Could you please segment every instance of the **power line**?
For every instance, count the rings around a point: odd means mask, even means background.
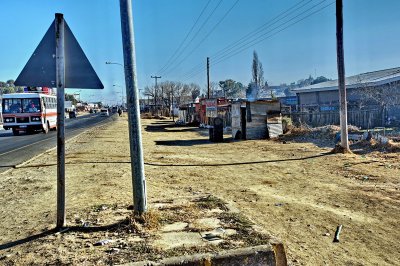
[[[171,72],[171,71],[175,69],[191,55],[212,33],[226,17],[232,10],[237,4],[239,1],[240,0],[236,0],[232,6],[228,9],[222,17],[212,28],[197,45],[182,59],[179,63],[175,65],[175,67],[169,70],[166,74]]]
[[[214,62],[211,64],[214,66],[218,64],[247,49],[251,46],[259,43],[267,39],[272,37],[290,27],[317,13],[330,6],[336,2],[332,2],[327,5],[301,18],[281,29],[259,40],[255,39],[256,40],[258,40],[254,43],[251,43],[251,45],[240,49],[233,53],[225,56]],[[197,71],[190,74],[190,76],[185,76],[184,80],[186,80],[191,77],[197,76],[199,74],[203,72],[203,70],[202,69]],[[285,23],[281,25],[281,26],[287,23],[286,21]]]
[[[277,15],[273,19],[269,20],[254,30],[243,36],[234,42],[213,54],[213,55],[210,56],[214,59],[218,57],[221,54],[225,52],[230,50],[235,47],[248,37],[254,34],[256,34],[266,29],[268,29],[268,27],[273,25],[284,18],[300,9],[309,3],[313,1],[314,0],[303,0],[298,3]],[[201,63],[199,63],[189,71],[186,75],[190,74],[191,72],[195,72],[199,67],[203,67]],[[283,17],[280,16],[283,16],[284,15],[294,8],[296,8],[296,9],[292,11],[287,15]],[[297,8],[296,7],[301,4],[306,1],[308,1],[306,3]],[[281,17],[282,18],[278,19],[279,17]],[[275,21],[277,19],[279,20]]]
[[[242,42],[240,46],[233,51],[229,53],[224,54],[222,53],[216,55],[213,59],[213,65],[214,65],[229,58],[234,55],[238,54],[239,52],[244,50],[260,42],[259,40],[263,41],[265,39],[271,37],[276,34],[282,31],[283,29],[280,30],[270,36],[269,35],[265,38],[261,38],[264,36],[280,28],[286,24],[292,21],[308,12],[324,2],[328,0],[324,0],[303,11],[285,22],[284,22],[264,33],[252,39],[247,40],[246,42]],[[198,70],[193,70],[193,71],[184,75],[184,77],[188,77],[193,75],[193,72],[197,74],[200,69],[196,69]],[[321,10],[322,9],[320,9],[315,12],[310,14],[313,14]],[[285,27],[284,29],[288,28],[289,27]],[[291,26],[292,24],[288,25]],[[224,49],[220,50],[223,51]],[[294,23],[295,24],[298,22]],[[242,48],[245,47],[244,49]]]
[[[223,56],[224,51],[224,49],[220,50],[223,51],[222,53],[218,54],[214,57],[214,63],[217,63],[219,59],[226,57],[230,58],[230,54],[232,53],[237,54],[236,52],[237,50],[241,50],[242,48],[243,47],[250,44],[251,47],[253,45],[259,42],[254,43],[254,41],[258,41],[257,40],[279,28],[293,20],[299,17],[318,6],[327,1],[328,0],[324,0],[303,11],[285,22],[284,22],[280,24],[274,28],[260,35],[259,35],[251,40],[251,39],[244,41],[246,42],[238,43],[242,45],[232,52],[224,54]],[[187,74],[187,76],[191,75],[192,74]],[[294,12],[298,10],[297,8]],[[271,26],[275,24],[274,22]],[[283,17],[287,17],[287,15]],[[277,20],[280,21],[281,19]]]
[[[186,45],[182,50],[180,54],[176,57],[172,61],[164,70],[163,73],[165,73],[165,72],[169,67],[170,66],[178,59],[189,46],[198,35],[198,33],[202,30],[205,25],[209,20],[211,17],[215,12],[222,2],[224,0],[220,0],[216,6],[214,8],[206,19],[202,24],[197,31]]]
[[[186,35],[185,37],[173,54],[169,59],[167,62],[158,72],[159,73],[164,70],[167,65],[168,67],[168,65],[172,59],[176,55],[187,39],[192,32],[195,27],[210,3],[212,1],[210,0],[209,0],[204,7],[194,23],[189,31]]]

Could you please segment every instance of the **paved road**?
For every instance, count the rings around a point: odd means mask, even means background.
[[[56,131],[51,131],[47,134],[40,133],[30,134],[22,134],[14,137],[11,130],[4,130],[0,126],[0,173],[35,156],[36,155],[56,146]],[[90,115],[82,116],[75,119],[66,119],[65,134],[67,140],[89,128],[99,124],[111,121],[112,117],[102,117],[98,114],[92,114]]]

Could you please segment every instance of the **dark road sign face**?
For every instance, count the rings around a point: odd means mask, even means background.
[[[20,86],[47,87],[56,87],[56,52],[55,23],[54,20],[48,30],[15,82],[15,85]],[[64,43],[65,51],[65,88],[96,89],[103,89],[104,87],[83,51],[66,22],[65,23],[64,31],[65,39]]]

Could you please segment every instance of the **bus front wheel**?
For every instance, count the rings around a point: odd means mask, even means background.
[[[13,135],[15,136],[19,135],[19,131],[15,128],[12,128]]]

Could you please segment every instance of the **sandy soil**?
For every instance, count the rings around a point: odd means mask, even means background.
[[[223,143],[209,143],[206,131],[197,128],[175,127],[170,121],[143,119],[142,124],[149,206],[156,202],[176,197],[182,197],[209,193],[232,204],[254,222],[285,243],[290,265],[400,265],[400,222],[400,155],[395,153],[389,154],[338,155],[326,154],[331,148],[318,142],[286,142],[262,140],[252,141],[235,141],[227,140]],[[100,206],[129,205],[132,199],[127,126],[126,116],[80,135],[67,143],[67,223],[74,226],[85,211]],[[54,227],[56,199],[56,186],[55,149],[27,162],[22,168],[11,170],[0,175],[0,258],[8,262],[11,257],[28,256],[37,259],[39,254],[29,254],[35,240],[6,249],[4,244],[29,237]],[[56,248],[55,253],[62,258],[68,245],[75,240],[67,239],[65,244]],[[333,237],[338,224],[343,225],[339,243],[333,243]],[[106,223],[125,217],[123,212],[119,217],[111,217]]]

